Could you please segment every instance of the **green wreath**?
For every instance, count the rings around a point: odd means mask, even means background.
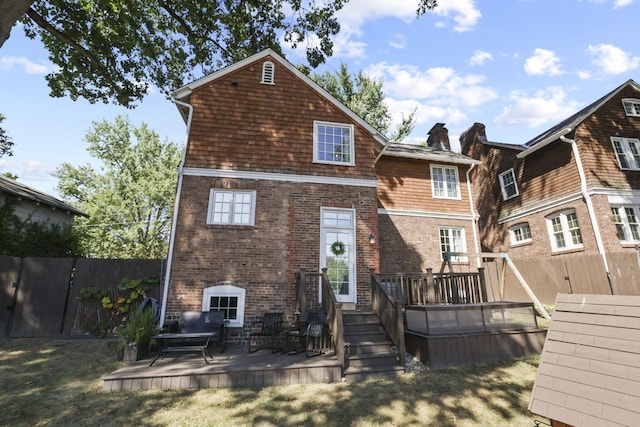
[[[345,246],[343,242],[337,241],[333,243],[332,242],[330,249],[333,254],[337,256],[343,255],[345,252]]]

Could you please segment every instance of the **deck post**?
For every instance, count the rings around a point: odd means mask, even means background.
[[[426,287],[426,299],[425,304],[435,304],[436,302],[435,286],[433,272],[433,268],[427,268]]]
[[[302,314],[305,314],[307,310],[306,295],[306,282],[307,284],[306,275],[306,271],[303,267],[296,273],[297,283],[297,302],[298,304],[297,311]]]
[[[480,289],[482,301],[480,302],[488,302],[488,299],[486,287],[486,281],[484,272],[485,268],[483,267],[478,267],[479,279]]]

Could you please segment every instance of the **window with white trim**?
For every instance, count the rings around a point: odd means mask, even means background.
[[[464,228],[454,227],[439,227],[439,234],[441,257],[444,261],[446,257],[445,254],[448,252],[455,252],[466,253],[466,241]],[[464,256],[452,256],[450,261],[457,262],[468,262],[468,257]]]
[[[640,218],[639,206],[633,205],[621,205],[619,206],[612,206],[613,221],[616,227],[618,237],[622,243],[637,243],[640,239],[640,226],[638,218]]]
[[[271,85],[275,84],[274,81],[274,66],[273,62],[269,61],[265,61],[263,64],[262,69],[262,77],[261,84],[271,84]]]
[[[637,139],[629,138],[611,137],[611,139],[613,146],[620,168],[624,170],[636,170],[640,169],[640,141]]]
[[[460,188],[458,174],[458,170],[456,167],[452,167],[439,165],[430,165],[431,170],[432,196],[435,198],[461,199],[460,192]]]
[[[636,99],[624,99],[622,100],[625,112],[627,116],[640,116],[640,100]]]
[[[255,221],[255,208],[256,190],[236,190],[218,189],[214,188],[210,190],[210,194],[207,218],[207,224],[216,224],[253,226]]]
[[[244,324],[244,311],[245,305],[246,289],[230,285],[217,285],[203,289],[202,311],[222,311],[225,316],[225,320],[229,320],[228,327],[242,327]]]
[[[354,165],[354,126],[352,125],[326,122],[314,121],[314,162],[347,165]]]
[[[513,169],[509,169],[508,171],[499,174],[499,179],[503,197],[504,200],[507,200],[517,196],[519,194],[517,186],[515,174]]]
[[[559,212],[547,217],[547,223],[550,235],[552,250],[557,251],[579,248],[583,248],[583,242],[577,216],[574,210],[569,210],[565,211]]]
[[[531,242],[532,240],[530,227],[528,223],[520,223],[510,228],[509,231],[510,236],[512,245],[516,245]]]

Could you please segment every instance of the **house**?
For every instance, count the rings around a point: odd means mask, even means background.
[[[42,222],[64,226],[71,226],[75,216],[87,216],[87,214],[60,200],[54,197],[27,186],[7,177],[0,175],[0,207],[9,201],[14,202],[14,213],[20,220],[25,221]]]
[[[640,296],[576,294],[558,294],[555,312],[547,334],[529,404],[528,409],[535,414],[549,418],[553,427],[628,426],[637,426],[640,415]]]
[[[512,258],[536,258],[545,259],[596,253],[611,284],[607,259],[608,254],[635,250],[640,240],[640,85],[630,80],[523,145],[499,143],[488,140],[484,124],[476,123],[461,136],[462,153],[483,163],[474,169],[471,176],[477,204],[483,251],[508,252]]]
[[[394,144],[272,50],[266,50],[175,90],[174,100],[187,125],[187,141],[181,164],[163,300],[163,321],[176,320],[182,310],[225,310],[236,340],[247,340],[249,323],[267,311],[283,311],[291,322],[296,305],[296,272],[301,269],[316,272],[325,267],[336,297],[345,309],[369,310],[371,301],[369,268],[378,271],[418,270],[442,264],[442,252],[475,247],[475,216],[468,185],[468,171],[480,162],[451,152],[443,123],[433,128],[429,148]],[[465,266],[471,261],[458,259]]]

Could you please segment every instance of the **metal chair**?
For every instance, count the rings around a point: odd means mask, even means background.
[[[273,354],[281,350],[281,348],[277,348],[275,344],[276,343],[276,339],[283,331],[284,314],[281,312],[273,312],[271,313],[266,313],[261,320],[252,323],[252,329],[258,329],[250,331],[249,346],[249,352],[252,353],[264,348],[271,348]],[[265,346],[264,344],[257,347],[252,344],[254,337],[264,337],[268,339],[269,345]]]
[[[324,334],[325,326],[325,320],[323,315],[321,318],[310,320],[305,335],[305,351],[307,358],[312,357],[320,355],[325,353],[325,349],[324,346],[319,348],[313,348],[313,344],[317,342],[318,338],[322,338]]]

